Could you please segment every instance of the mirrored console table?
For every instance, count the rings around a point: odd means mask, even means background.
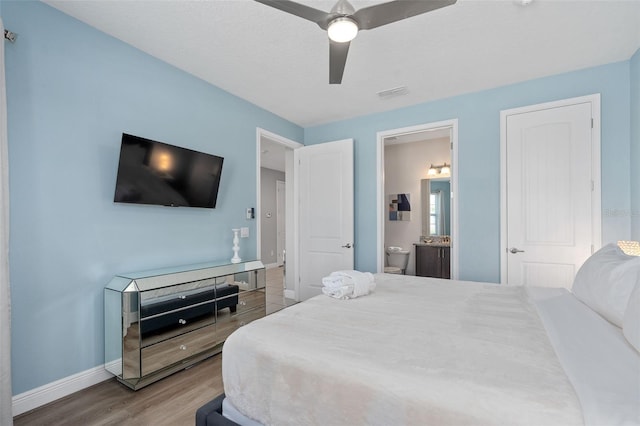
[[[136,390],[204,359],[221,351],[225,339],[239,327],[264,316],[266,312],[265,293],[266,275],[264,266],[259,260],[233,264],[225,263],[211,263],[116,275],[105,288],[104,304],[105,322],[105,368],[117,377],[119,381],[132,389]]]

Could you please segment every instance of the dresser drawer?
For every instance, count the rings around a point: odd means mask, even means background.
[[[242,314],[254,309],[261,308],[265,307],[265,292],[262,290],[255,290],[253,291],[248,291],[240,292],[238,296],[239,298],[237,309],[237,314]]]
[[[218,342],[222,342],[232,333],[238,328],[266,315],[266,309],[264,305],[263,306],[255,308],[247,312],[240,314],[236,313],[234,314],[220,315],[216,323],[216,339]]]
[[[265,305],[265,294],[264,290],[255,290],[251,291],[242,291],[236,295],[234,295],[223,298],[217,300],[219,306],[224,305],[231,306],[231,311],[235,312],[235,314],[242,314],[257,308],[263,308]],[[237,304],[224,303],[234,297],[237,298]],[[225,314],[223,310],[221,313],[219,308],[218,317]]]
[[[206,350],[213,348],[217,343],[215,336],[215,323],[155,344],[144,348],[141,350],[142,376],[152,373],[160,369],[183,360]]]
[[[211,311],[210,313],[195,318],[191,318],[187,315],[180,315],[170,314],[165,317],[164,316],[160,319],[166,319],[166,324],[172,324],[152,332],[144,333],[141,337],[140,343],[142,348],[154,345],[158,343],[169,339],[215,323],[215,312]]]

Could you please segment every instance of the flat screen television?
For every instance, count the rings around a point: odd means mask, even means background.
[[[223,162],[221,157],[171,145],[123,133],[121,145],[114,201],[120,203],[148,204],[177,207],[181,206],[207,208],[215,208],[218,194]]]

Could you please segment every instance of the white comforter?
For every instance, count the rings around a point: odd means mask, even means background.
[[[226,396],[242,413],[266,425],[565,425],[583,424],[582,414],[574,391],[557,359],[540,319],[524,288],[489,285],[377,274],[375,293],[357,299],[338,300],[322,295],[245,326],[228,338],[223,349],[223,377]]]

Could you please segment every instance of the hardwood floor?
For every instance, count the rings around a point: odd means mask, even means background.
[[[137,391],[133,391],[113,379],[101,383],[14,418],[14,426],[31,425],[81,425],[85,426],[102,425],[144,426],[149,425],[195,425],[195,413],[198,408],[223,392],[221,369],[222,355],[218,354],[191,367],[170,376]]]
[[[114,425],[132,426],[161,425],[173,426],[194,425],[196,410],[223,392],[221,369],[222,355],[218,354],[201,362],[139,390],[133,391],[113,379],[103,382],[21,415],[14,417],[14,426],[49,425],[71,425],[75,426]],[[267,269],[266,305],[267,315],[296,302],[284,298],[284,292],[282,268]]]

